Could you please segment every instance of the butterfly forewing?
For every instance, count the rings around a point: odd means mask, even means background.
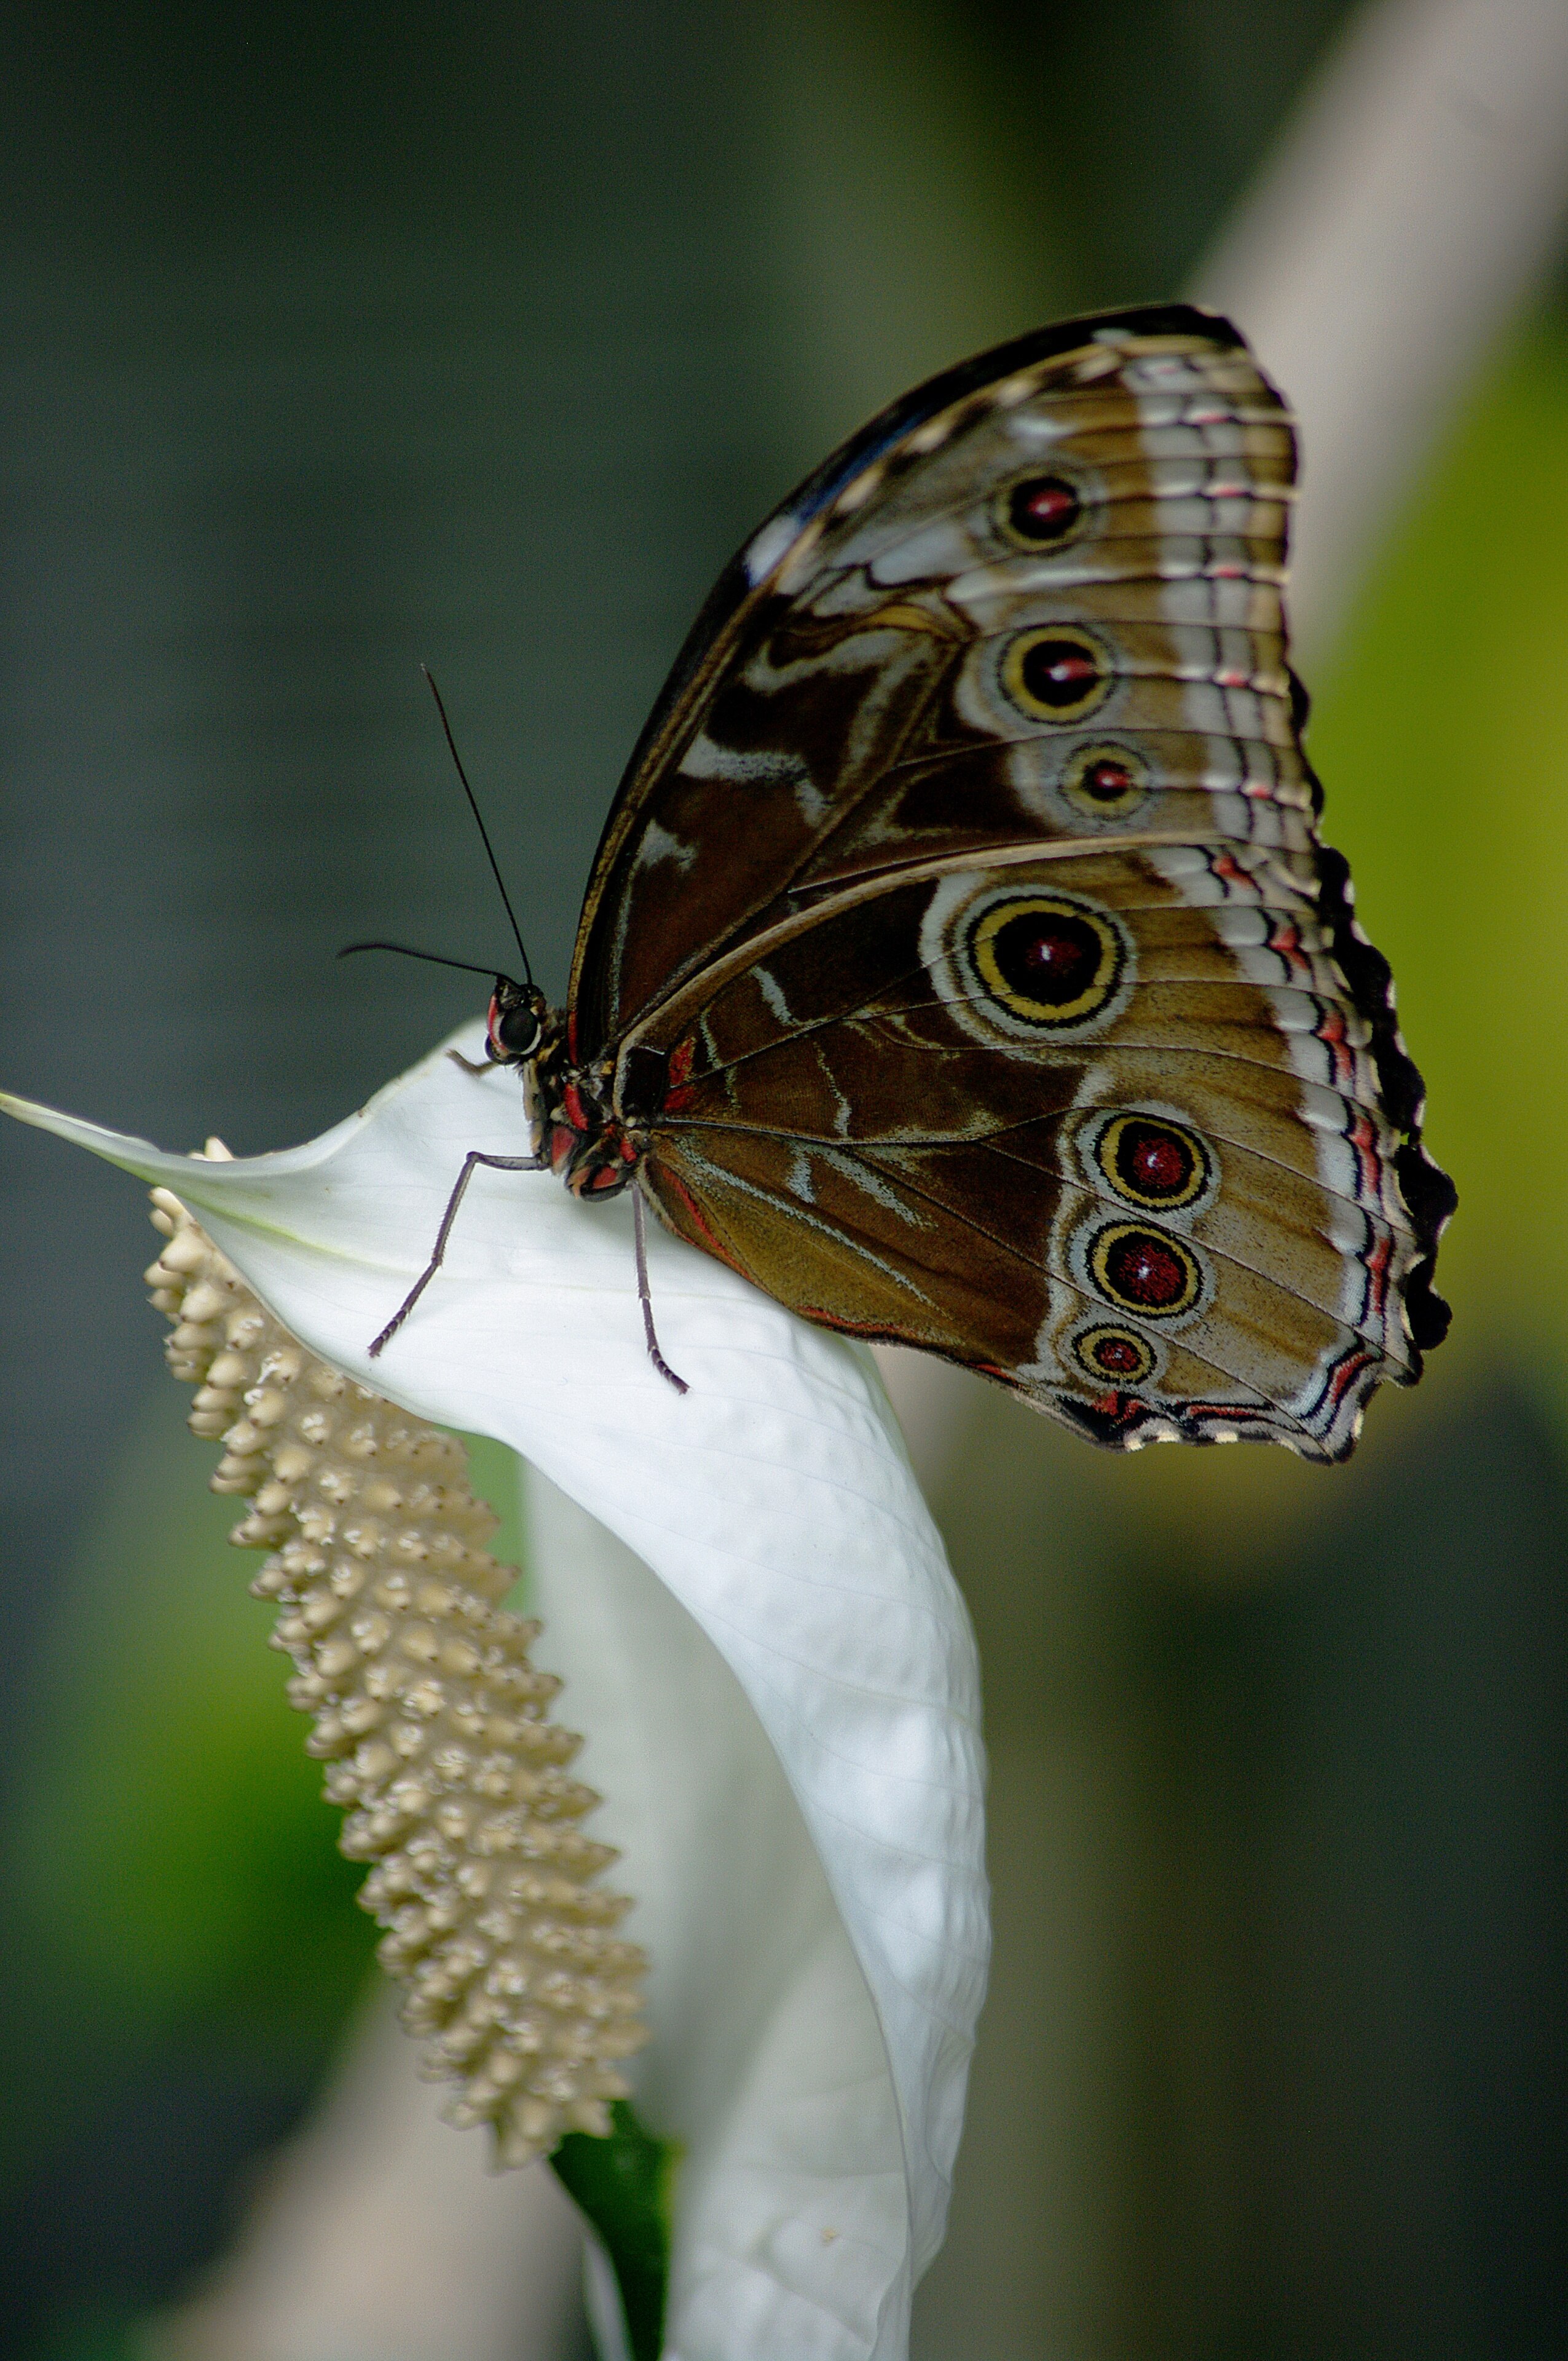
[[[710,603],[611,814],[580,928],[572,995],[578,1052],[657,1069],[641,1178],[669,1224],[813,1319],[927,1347],[993,1375],[1102,1442],[1270,1435],[1318,1457],[1343,1456],[1377,1378],[1411,1379],[1442,1321],[1426,1281],[1451,1193],[1415,1143],[1420,1086],[1393,1027],[1385,968],[1354,930],[1342,864],[1319,850],[1280,598],[1295,456],[1288,417],[1230,328],[1198,313],[1168,312],[1070,324],[954,372],[875,423],[762,529]]]

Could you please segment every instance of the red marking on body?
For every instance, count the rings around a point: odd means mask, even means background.
[[[1346,1137],[1356,1158],[1362,1190],[1376,1196],[1379,1193],[1380,1167],[1376,1151],[1378,1136],[1371,1118],[1364,1110],[1359,1110]]]
[[[1192,1160],[1190,1152],[1180,1137],[1169,1133],[1152,1132],[1137,1137],[1131,1151],[1132,1180],[1147,1193],[1171,1195],[1184,1188],[1191,1177]]]
[[[1177,1252],[1152,1234],[1140,1232],[1119,1240],[1109,1251],[1110,1274],[1118,1293],[1151,1309],[1163,1310],[1181,1301],[1190,1284],[1188,1268]]]
[[[1304,949],[1299,927],[1293,920],[1287,918],[1276,923],[1268,938],[1268,946],[1285,959],[1292,974],[1306,983],[1310,983],[1312,972],[1310,961]]]
[[[589,1124],[576,1083],[568,1082],[563,1090],[563,1104],[568,1121],[578,1133],[589,1130]]]
[[[1389,1235],[1380,1236],[1364,1260],[1370,1282],[1369,1293],[1374,1307],[1380,1318],[1386,1312],[1392,1259],[1392,1240]]]
[[[814,1306],[797,1306],[799,1316],[826,1326],[836,1332],[872,1339],[887,1338],[892,1333],[882,1323],[862,1323]]]
[[[1332,1072],[1336,1082],[1348,1090],[1354,1078],[1354,1056],[1348,1045],[1347,1028],[1343,1011],[1335,1005],[1324,1010],[1320,1025],[1315,1029],[1315,1037],[1330,1049]]]
[[[1124,764],[1109,760],[1095,763],[1083,776],[1082,785],[1085,791],[1098,801],[1115,801],[1124,796],[1133,786],[1132,775]]]
[[[1076,510],[1078,503],[1075,496],[1066,485],[1047,478],[1030,490],[1025,503],[1029,518],[1044,531],[1049,532]]]
[[[1218,1420],[1234,1428],[1254,1422],[1260,1422],[1266,1425],[1271,1423],[1260,1409],[1245,1405],[1191,1400],[1182,1406],[1182,1423],[1194,1424],[1201,1420]]]
[[[669,1084],[664,1094],[662,1110],[665,1114],[677,1113],[689,1104],[695,1093],[690,1078],[696,1049],[695,1038],[686,1038],[671,1052],[668,1063]]]
[[[566,1041],[568,1057],[574,1063],[577,1060],[577,1021],[575,1008],[568,1012],[566,1027]]]
[[[564,1126],[556,1126],[552,1128],[550,1136],[549,1157],[552,1170],[557,1174],[562,1171],[578,1143],[580,1135]]]
[[[1372,1366],[1377,1356],[1365,1349],[1350,1353],[1330,1375],[1328,1389],[1330,1399],[1337,1410],[1355,1379],[1364,1370]]]
[[[639,1152],[633,1141],[622,1135],[619,1140],[619,1151],[623,1161],[631,1164],[637,1161]]]
[[[1149,1406],[1136,1396],[1124,1393],[1118,1389],[1111,1390],[1093,1400],[1091,1407],[1098,1413],[1124,1427],[1135,1427],[1146,1422],[1150,1414]]]
[[[609,1188],[620,1186],[621,1176],[613,1166],[606,1166],[596,1171],[587,1184],[588,1193],[598,1192]]]

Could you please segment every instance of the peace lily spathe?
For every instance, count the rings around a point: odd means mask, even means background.
[[[507,1073],[473,1077],[439,1050],[321,1139],[295,1150],[225,1163],[181,1157],[8,1097],[0,1106],[175,1192],[284,1328],[322,1360],[422,1418],[489,1434],[518,1451],[545,1480],[529,1487],[543,1663],[565,1675],[571,1720],[589,1737],[581,1768],[607,1799],[593,1829],[622,1849],[616,1881],[639,1898],[621,1932],[648,1952],[649,2048],[627,2068],[649,2127],[681,2146],[665,2349],[670,2361],[897,2361],[906,2349],[910,2292],[939,2244],[987,1957],[978,1681],[971,1631],[868,1353],[796,1319],[719,1264],[652,1230],[648,1262],[662,1348],[691,1389],[678,1397],[648,1363],[636,1295],[629,1207],[578,1204],[549,1175],[477,1173],[438,1279],[379,1361],[366,1350],[422,1267],[464,1152],[528,1153],[521,1094]],[[477,1053],[474,1027],[451,1045]]]

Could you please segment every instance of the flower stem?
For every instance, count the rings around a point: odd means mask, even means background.
[[[629,2102],[616,2101],[610,2106],[611,2128],[609,2138],[569,2134],[560,2143],[548,2159],[559,2179],[599,2235],[617,2277],[632,2361],[658,2361],[663,2346],[671,2238],[673,2182],[680,2154],[676,2144],[657,2140],[643,2128]]]

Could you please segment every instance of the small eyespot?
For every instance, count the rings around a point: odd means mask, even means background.
[[[1082,518],[1082,502],[1077,488],[1058,474],[1035,474],[1012,484],[1001,494],[998,515],[1006,536],[1030,549],[1063,544],[1075,533]]]
[[[1135,1387],[1145,1383],[1155,1371],[1157,1358],[1151,1345],[1129,1327],[1102,1323],[1080,1331],[1071,1340],[1071,1352],[1081,1368],[1091,1379],[1119,1387]]]
[[[1078,747],[1065,766],[1059,780],[1060,793],[1075,812],[1093,824],[1127,818],[1146,801],[1150,789],[1148,766],[1135,751],[1111,740]]]
[[[1109,652],[1092,633],[1075,624],[1055,623],[1020,631],[1005,648],[999,671],[1003,690],[1014,706],[1031,719],[1064,724],[1080,721],[1104,701],[1113,683],[1114,674]]]

